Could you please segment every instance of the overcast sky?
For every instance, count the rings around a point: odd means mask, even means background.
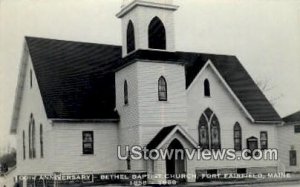
[[[188,51],[227,54],[236,55],[255,81],[267,81],[272,90],[265,93],[268,98],[275,99],[275,107],[281,116],[300,110],[300,1],[295,0],[187,0],[175,0],[174,3],[181,6],[175,14],[175,41],[177,50]],[[12,112],[23,42],[25,35],[50,38],[110,44],[121,44],[121,21],[114,16],[120,9],[122,0],[82,0],[78,1],[70,0],[0,0],[0,125],[0,146],[6,144],[14,138],[8,136],[9,128]]]

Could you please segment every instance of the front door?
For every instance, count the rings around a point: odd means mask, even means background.
[[[185,181],[185,179],[182,174],[186,174],[186,170],[185,157],[184,150],[182,144],[176,139],[174,139],[171,143],[168,148],[169,151],[173,149],[174,150],[172,156],[171,154],[171,158],[167,158],[166,161],[166,172],[168,175],[169,179],[174,179],[180,181]]]

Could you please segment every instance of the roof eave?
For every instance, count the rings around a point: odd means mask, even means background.
[[[108,122],[113,123],[118,122],[121,120],[116,118],[112,118],[96,119],[72,119],[56,118],[51,118],[48,120],[50,120],[54,123],[80,123],[84,122],[89,123],[101,123]]]
[[[137,6],[141,6],[155,8],[159,8],[168,10],[173,11],[177,10],[180,7],[175,5],[169,4],[156,3],[152,2],[142,1],[135,0],[127,5],[121,9],[121,11],[116,14],[117,19],[118,18],[122,18],[124,16],[133,9],[137,7]]]
[[[278,125],[282,125],[285,123],[282,121],[276,121],[278,120],[270,121],[259,121],[257,120],[253,122],[256,124],[271,124]]]
[[[10,133],[12,134],[16,134],[17,132],[17,125],[20,111],[20,107],[22,99],[22,93],[24,85],[25,73],[27,65],[29,54],[28,47],[26,41],[27,40],[24,40],[23,47],[23,54],[21,59],[18,77],[17,88],[16,86],[15,94],[13,110],[12,115],[10,127]]]

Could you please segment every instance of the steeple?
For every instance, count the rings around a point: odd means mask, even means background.
[[[173,5],[173,0],[123,0],[120,12],[116,16],[121,19],[122,23],[122,34],[123,56],[125,56],[135,50],[140,49],[146,49],[175,51],[174,36],[174,18],[173,14],[175,10],[177,10],[178,6]]]

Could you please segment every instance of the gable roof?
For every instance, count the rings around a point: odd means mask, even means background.
[[[177,125],[170,125],[172,126],[167,126],[162,128],[151,141],[147,144],[146,148],[150,150],[152,149],[159,148],[161,147],[164,142],[168,140],[167,136],[172,136],[174,133],[179,132],[180,132],[191,145],[196,148],[197,147],[198,147],[197,143],[193,140],[193,138],[189,136],[189,134],[181,127],[183,126]]]
[[[118,66],[118,63],[121,58],[121,46],[106,45],[89,43],[67,41],[30,37],[26,37],[27,44],[42,97],[48,118],[79,119],[113,119],[118,118],[118,114],[114,111],[115,105],[115,87],[114,68]]]
[[[297,112],[296,112],[287,116],[283,118],[283,121],[289,123],[296,122],[300,122],[300,111],[299,111]]]
[[[235,56],[199,53],[185,52],[171,52],[148,50],[137,50],[136,52],[129,55],[123,59],[123,66],[124,66],[138,60],[150,60],[155,61],[159,63],[162,62],[177,63],[185,65],[186,79],[186,88],[188,88],[202,68],[203,68],[208,61],[211,61],[217,70],[233,92],[252,117],[255,122],[265,123],[274,122],[279,123],[283,121],[265,96]]]
[[[209,54],[185,52],[173,52],[154,50],[137,50],[123,58],[120,46],[67,41],[30,37],[26,37],[26,41],[28,46],[34,69],[38,82],[48,118],[61,119],[118,119],[119,117],[115,110],[115,82],[114,72],[138,60],[150,60],[155,62],[168,63],[175,63],[184,65],[186,74],[186,88],[189,87],[199,72],[205,65],[210,60],[237,97],[256,122],[282,122],[280,117],[235,56]]]
[[[172,126],[168,126],[161,129],[151,141],[147,144],[146,148],[151,150],[152,149],[156,148],[167,136],[176,126],[177,125],[170,125]]]

